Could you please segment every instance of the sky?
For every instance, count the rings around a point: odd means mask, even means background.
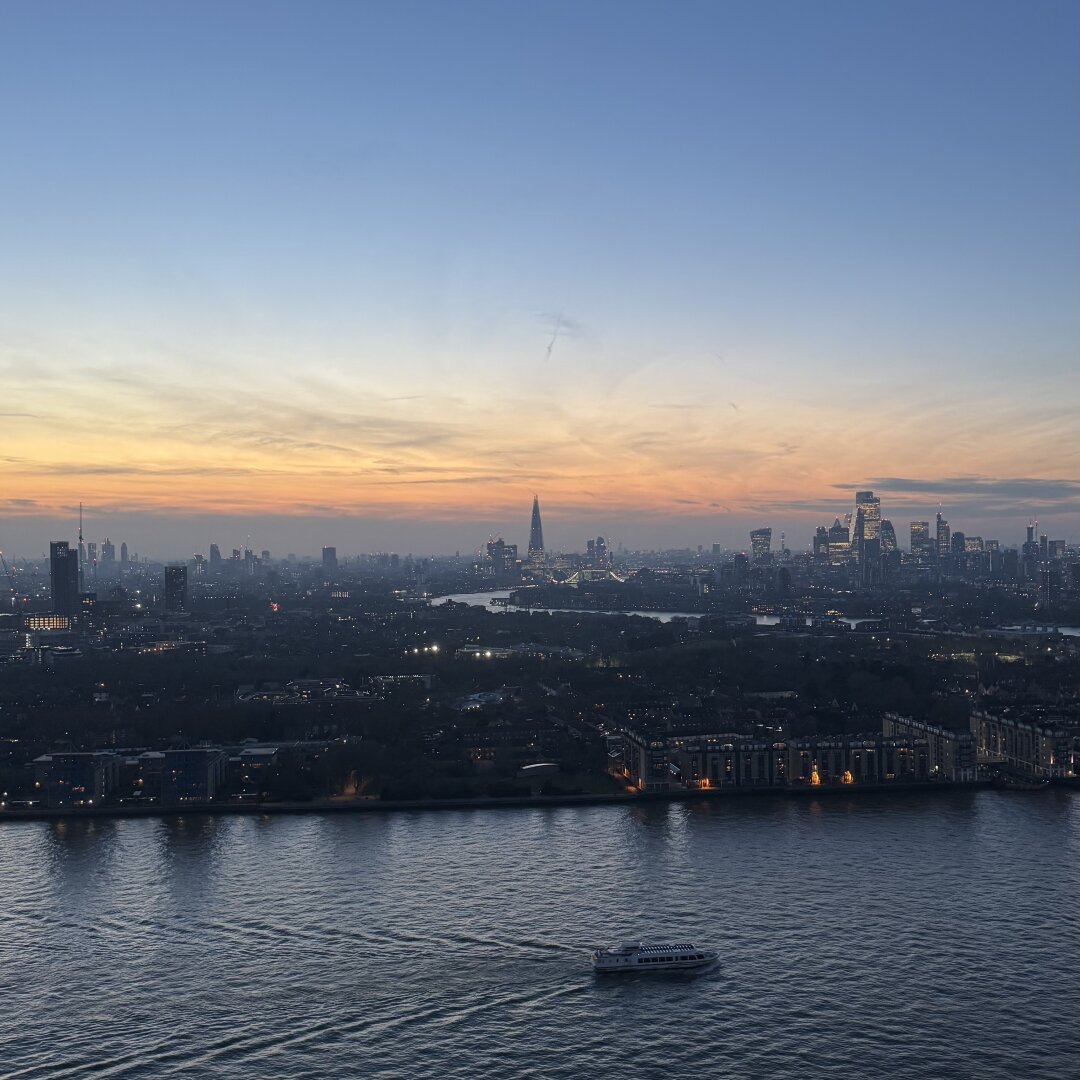
[[[76,533],[78,502],[86,504],[86,534],[166,557],[249,543],[258,550],[439,553],[478,548],[492,532],[525,546],[533,493],[540,495],[549,546],[578,551],[597,532],[630,549],[746,543],[749,528],[769,524],[797,550],[870,486],[906,544],[907,522],[943,510],[955,529],[1016,543],[1029,516],[1053,536],[1080,541],[1080,8],[1071,0],[846,0],[725,2],[274,2],[2,0],[0,87],[0,549],[31,556]]]

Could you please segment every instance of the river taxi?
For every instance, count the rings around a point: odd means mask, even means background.
[[[598,973],[655,972],[690,970],[706,967],[717,960],[719,952],[686,943],[672,944],[627,943],[616,947],[596,949],[592,955],[593,969]]]

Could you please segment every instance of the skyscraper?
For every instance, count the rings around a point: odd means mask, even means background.
[[[75,615],[78,610],[79,578],[79,562],[77,549],[72,549],[67,541],[50,542],[50,581],[53,612],[60,615]]]
[[[544,555],[544,545],[541,518],[538,500],[538,496],[534,496],[531,519],[528,549],[528,556],[530,560],[542,560]]]
[[[828,552],[830,564],[841,564],[847,561],[850,556],[851,548],[849,528],[837,517],[828,532]]]
[[[751,531],[750,536],[752,558],[755,563],[768,563],[771,559],[771,540],[772,532],[771,527],[763,527]]]
[[[897,550],[898,545],[895,530],[890,519],[882,519],[880,523],[880,540],[882,553],[885,554]]]
[[[881,514],[880,509],[880,499],[874,495],[873,491],[858,491],[856,495],[856,510],[863,510],[863,540],[878,540],[880,535]]]
[[[943,566],[947,566],[949,562],[951,546],[951,531],[948,523],[939,511],[936,516],[936,551],[938,562]]]
[[[829,533],[825,526],[822,525],[817,527],[816,531],[813,538],[813,555],[815,559],[823,561],[828,559],[829,553]]]
[[[874,495],[872,490],[856,492],[855,530],[852,539],[852,548],[860,565],[865,566],[873,573],[879,562],[881,553],[880,532],[881,523],[880,499]],[[868,583],[870,579],[864,576],[864,580]]]
[[[929,566],[932,562],[932,553],[933,549],[930,537],[930,526],[928,521],[911,521],[910,526],[910,546],[911,554],[914,564],[921,567]]]
[[[862,566],[866,560],[865,545],[865,518],[863,509],[858,507],[854,516],[854,522],[851,529],[851,551],[857,563]]]

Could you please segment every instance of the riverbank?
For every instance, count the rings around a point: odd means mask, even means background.
[[[848,785],[832,787],[777,787],[682,790],[659,793],[634,793],[524,796],[481,798],[396,800],[363,799],[353,800],[320,800],[308,802],[216,803],[192,803],[181,806],[111,806],[68,808],[31,807],[0,811],[0,823],[11,822],[68,819],[174,817],[181,814],[266,815],[387,813],[407,811],[483,810],[520,808],[607,805],[631,805],[769,797],[804,799],[873,798],[915,792],[932,793],[990,789],[991,782],[981,780],[969,783],[933,782],[866,786]]]

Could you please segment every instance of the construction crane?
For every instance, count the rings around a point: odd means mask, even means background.
[[[14,571],[8,564],[4,556],[2,551],[0,551],[0,563],[9,582],[11,594],[10,605],[13,609],[18,606],[18,590],[17,583]]]

